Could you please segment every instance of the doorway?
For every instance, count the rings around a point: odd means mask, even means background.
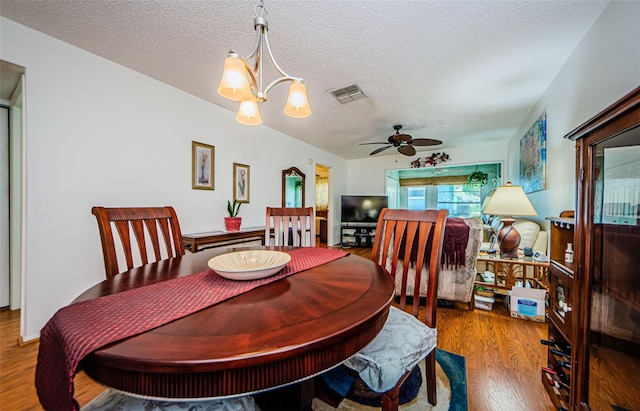
[[[317,245],[323,247],[327,247],[328,236],[330,195],[329,172],[329,168],[320,164],[316,164],[315,169],[315,197],[316,227]]]
[[[0,104],[0,308],[4,308],[9,307],[10,303],[9,238],[9,129],[10,107],[4,104]]]
[[[24,301],[22,297],[23,271],[23,252],[24,226],[23,215],[24,195],[24,154],[23,150],[24,132],[24,106],[25,68],[5,61],[0,60],[0,75],[2,82],[0,89],[0,154],[0,307],[15,310],[20,309]],[[24,310],[21,310],[21,338],[24,321]]]

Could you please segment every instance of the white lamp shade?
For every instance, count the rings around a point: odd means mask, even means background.
[[[482,213],[492,215],[517,216],[536,216],[537,214],[534,208],[526,195],[520,186],[515,186],[508,183],[507,185],[498,187],[487,203],[483,208]]]
[[[484,214],[488,214],[484,211],[486,207],[491,199],[493,195],[493,193],[487,195],[486,196],[481,206],[481,212]]]
[[[225,98],[236,101],[244,101],[250,99],[253,95],[247,76],[247,72],[244,61],[238,57],[229,56],[225,60],[224,71],[218,89],[218,93]]]
[[[309,104],[305,85],[300,81],[293,81],[290,87],[289,93],[286,104],[283,111],[287,115],[294,118],[305,118],[311,115],[311,112]]]
[[[262,121],[261,115],[259,109],[256,98],[253,96],[248,100],[242,101],[240,104],[236,119],[239,123],[247,125],[260,125]]]

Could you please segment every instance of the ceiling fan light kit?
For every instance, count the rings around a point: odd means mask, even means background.
[[[415,146],[432,146],[442,144],[442,141],[433,139],[420,138],[414,139],[411,135],[400,133],[403,125],[394,125],[393,127],[396,132],[394,135],[389,136],[387,142],[378,142],[362,143],[359,145],[383,144],[388,146],[379,148],[371,152],[370,155],[374,155],[394,146],[399,153],[408,156],[412,156],[416,154]]]
[[[294,77],[287,74],[277,64],[270,48],[268,37],[268,23],[266,17],[267,13],[262,0],[255,8],[254,28],[256,32],[256,44],[248,59],[254,59],[254,68],[250,66],[247,60],[231,49],[225,60],[224,71],[217,91],[221,96],[234,101],[239,101],[240,105],[236,120],[244,125],[258,125],[263,123],[257,102],[267,102],[267,95],[271,88],[280,83],[287,81],[291,82],[289,93],[283,112],[287,115],[294,118],[305,118],[311,115],[311,111],[305,86],[302,78]],[[265,48],[268,56],[276,70],[280,73],[281,77],[274,80],[263,88],[263,68],[262,64],[265,53]]]

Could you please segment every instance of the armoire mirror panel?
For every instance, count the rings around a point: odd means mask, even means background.
[[[282,207],[293,208],[305,207],[305,174],[300,171],[297,167],[292,167],[282,171]]]

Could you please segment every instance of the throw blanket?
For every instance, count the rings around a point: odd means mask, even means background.
[[[448,218],[446,223],[442,256],[442,266],[452,266],[455,268],[465,265],[465,253],[469,237],[469,227],[462,218]]]
[[[278,279],[321,265],[348,255],[348,253],[337,250],[318,248],[301,248],[288,251],[292,259],[278,274],[267,278],[249,281],[233,281],[222,278],[210,269],[200,273],[73,304],[59,310],[41,331],[40,342],[35,380],[37,392],[41,403],[46,410],[60,411],[81,409],[73,396],[73,378],[82,359],[92,352],[106,345],[147,331]]]
[[[465,266],[465,253],[469,237],[470,228],[462,218],[448,218],[446,222],[443,242],[442,247],[441,262],[442,266],[458,268],[460,266]],[[417,255],[417,248],[418,238],[416,237],[412,246],[410,257],[410,261],[415,262]],[[425,258],[428,264],[428,260],[431,250],[433,232],[427,242],[425,253]],[[404,243],[400,243],[399,252],[400,260],[404,255]],[[411,264],[412,267],[416,264]]]

